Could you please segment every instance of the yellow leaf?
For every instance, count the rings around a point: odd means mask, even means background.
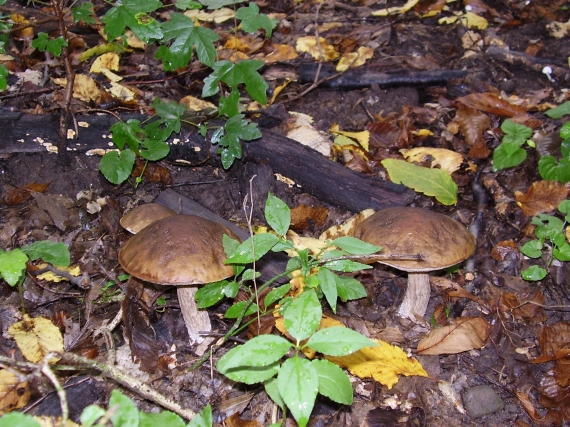
[[[45,280],[55,282],[59,282],[63,280],[68,280],[68,279],[57,275],[51,271],[47,271],[37,276],[37,278],[41,280]],[[56,266],[56,268],[62,271],[65,271],[72,275],[76,277],[80,274],[80,266],[74,266],[66,267]],[[48,265],[44,263],[38,265],[37,268],[40,269],[44,268]]]
[[[15,340],[25,358],[34,363],[39,363],[48,353],[53,351],[60,352],[64,350],[62,333],[49,319],[43,317],[31,318],[29,315],[25,314],[22,321],[12,324],[8,330],[8,332]],[[54,357],[50,362],[54,364],[57,360]]]
[[[488,21],[484,18],[472,12],[466,12],[466,13],[456,16],[441,18],[438,22],[441,24],[453,24],[459,21],[464,27],[471,29],[485,30],[488,26]]]
[[[369,131],[354,132],[340,131],[338,124],[334,123],[329,129],[330,132],[334,134],[342,135],[351,139],[355,141],[367,152],[369,151],[369,141],[370,135]]]
[[[180,104],[184,105],[191,111],[201,111],[209,109],[215,109],[217,108],[214,104],[192,96],[186,96],[180,100]]]
[[[81,100],[85,102],[96,101],[100,96],[100,91],[97,86],[96,82],[90,77],[86,75],[82,74],[77,74],[74,80],[74,84],[73,97]],[[52,78],[53,82],[61,86],[67,86],[67,78]]]
[[[135,92],[127,87],[115,82],[111,82],[111,86],[107,91],[110,93],[116,98],[120,99],[124,101],[131,101],[135,99]]]
[[[410,10],[419,3],[419,0],[408,0],[406,4],[400,7],[394,7],[383,9],[378,10],[371,13],[372,16],[385,16],[397,14],[402,14]]]
[[[62,425],[61,421],[61,417],[58,418],[45,416],[39,417],[35,416],[33,420],[37,421],[40,426],[41,427],[61,427]],[[65,426],[66,427],[81,427],[76,423],[70,420],[67,420]]]
[[[0,370],[0,415],[4,414],[23,407],[28,403],[31,393],[28,382],[27,381],[21,382],[17,375],[7,370]]]
[[[264,57],[258,58],[268,63],[272,63],[280,61],[289,61],[298,58],[298,55],[293,47],[289,45],[281,44],[273,44],[273,51]]]
[[[348,236],[352,236],[353,232],[357,225],[376,212],[372,209],[367,209],[350,218],[342,224],[340,225],[333,226],[323,232],[319,237],[320,240],[333,240],[339,237]]]
[[[427,373],[421,365],[415,358],[411,358],[400,348],[389,344],[380,340],[375,340],[379,345],[377,346],[364,348],[347,356],[335,357],[327,355],[326,359],[339,366],[348,369],[352,374],[362,378],[368,378],[370,377],[391,389],[398,381],[398,375],[428,377]]]
[[[463,156],[456,152],[447,149],[426,147],[417,147],[410,149],[401,149],[400,152],[408,162],[417,162],[422,163],[432,158],[431,167],[440,166],[440,168],[450,174],[459,169],[463,161]]]
[[[221,23],[234,18],[235,12],[231,9],[225,7],[217,9],[209,13],[203,10],[188,10],[183,14],[194,20],[200,20],[198,21],[208,22]]]
[[[114,52],[108,52],[101,55],[96,58],[92,65],[90,69],[90,73],[97,73],[101,72],[101,69],[105,69],[115,71],[119,71],[119,55]]]
[[[374,54],[374,50],[368,47],[362,46],[357,49],[357,52],[352,52],[344,54],[340,59],[336,67],[337,72],[342,72],[348,70],[349,68],[353,68],[361,66],[365,64],[367,60],[372,59]]]
[[[296,48],[297,52],[302,53],[309,53],[314,59],[319,60],[330,61],[335,59],[339,57],[339,54],[332,45],[328,44],[324,38],[319,37],[319,44],[315,36],[305,36],[297,39],[296,44]],[[323,55],[320,54],[322,50]]]

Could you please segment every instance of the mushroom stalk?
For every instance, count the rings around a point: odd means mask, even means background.
[[[398,311],[398,315],[401,317],[415,320],[416,316],[423,317],[426,313],[429,302],[431,290],[429,278],[429,274],[420,272],[409,272],[407,289],[401,305]]]
[[[197,286],[178,286],[177,291],[180,307],[186,325],[191,342],[199,344],[204,341],[204,336],[200,335],[200,331],[209,332],[212,330],[209,316],[206,310],[200,310],[197,305],[195,297],[197,290]]]

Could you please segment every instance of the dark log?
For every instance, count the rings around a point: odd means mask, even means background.
[[[367,208],[381,209],[391,206],[403,206],[410,203],[414,193],[403,186],[355,172],[329,160],[313,150],[275,132],[263,129],[263,138],[244,144],[245,156],[270,164],[274,171],[291,179],[304,191],[330,204],[356,213]],[[0,156],[15,153],[34,153],[47,151],[46,144],[51,144],[51,149],[55,149],[57,145],[59,117],[50,115],[27,115],[16,113],[6,113],[0,116],[0,127],[3,142],[0,146]],[[68,141],[68,151],[87,153],[91,150],[112,148],[109,129],[117,120],[112,116],[83,116],[76,118],[80,124],[86,123],[89,127],[79,127],[78,139]],[[209,159],[217,161],[216,146],[212,146],[192,128],[188,128],[171,140],[180,139],[179,143],[171,145],[172,155],[170,159],[178,164],[176,157],[185,156],[186,164],[198,164]],[[132,115],[123,117],[124,121],[132,117],[143,121],[146,116]],[[239,167],[238,161],[234,167]]]

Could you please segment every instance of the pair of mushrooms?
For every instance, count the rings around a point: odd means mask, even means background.
[[[195,299],[198,285],[218,281],[233,275],[233,266],[223,264],[226,259],[222,241],[224,233],[234,239],[240,240],[232,231],[220,224],[198,216],[178,214],[172,210],[159,204],[153,203],[139,206],[128,213],[120,220],[120,224],[135,235],[125,243],[118,253],[119,262],[126,272],[142,280],[157,284],[176,286],[181,311],[192,343],[200,344],[195,352],[202,353],[207,343],[199,331],[211,332],[211,324],[207,311],[198,309]]]
[[[408,286],[402,303],[398,311],[399,316],[415,320],[416,316],[423,317],[426,312],[430,297],[429,272],[453,266],[467,259],[474,253],[476,246],[476,239],[462,224],[444,215],[420,208],[404,207],[397,207],[380,210],[358,225],[353,232],[353,236],[369,243],[382,247],[382,255],[394,255],[394,260],[383,259],[378,262],[408,273]],[[421,259],[408,260],[398,259],[398,256],[421,254]]]

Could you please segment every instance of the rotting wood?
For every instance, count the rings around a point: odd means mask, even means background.
[[[270,130],[263,129],[263,137],[244,144],[244,156],[268,162],[275,172],[291,179],[304,191],[329,204],[354,212],[358,212],[367,208],[380,209],[393,206],[403,206],[412,202],[413,192],[403,186],[355,172],[322,156],[310,148]],[[36,153],[56,149],[58,130],[58,117],[50,115],[26,115],[18,113],[5,113],[0,116],[0,126],[4,143],[0,147],[0,155],[8,155],[14,153]],[[80,126],[80,134],[77,139],[68,141],[68,150],[83,153],[88,153],[97,150],[113,148],[109,128],[117,121],[113,116],[78,116],[77,120]],[[218,146],[212,146],[192,128],[186,128],[182,133],[170,139],[181,139],[177,144],[172,144],[172,161],[179,160],[173,156],[186,155],[186,165],[196,165],[208,160],[220,163],[216,151]],[[122,118],[126,120],[132,118],[142,120],[148,117],[141,115],[129,115]],[[238,161],[235,167],[239,167]]]

